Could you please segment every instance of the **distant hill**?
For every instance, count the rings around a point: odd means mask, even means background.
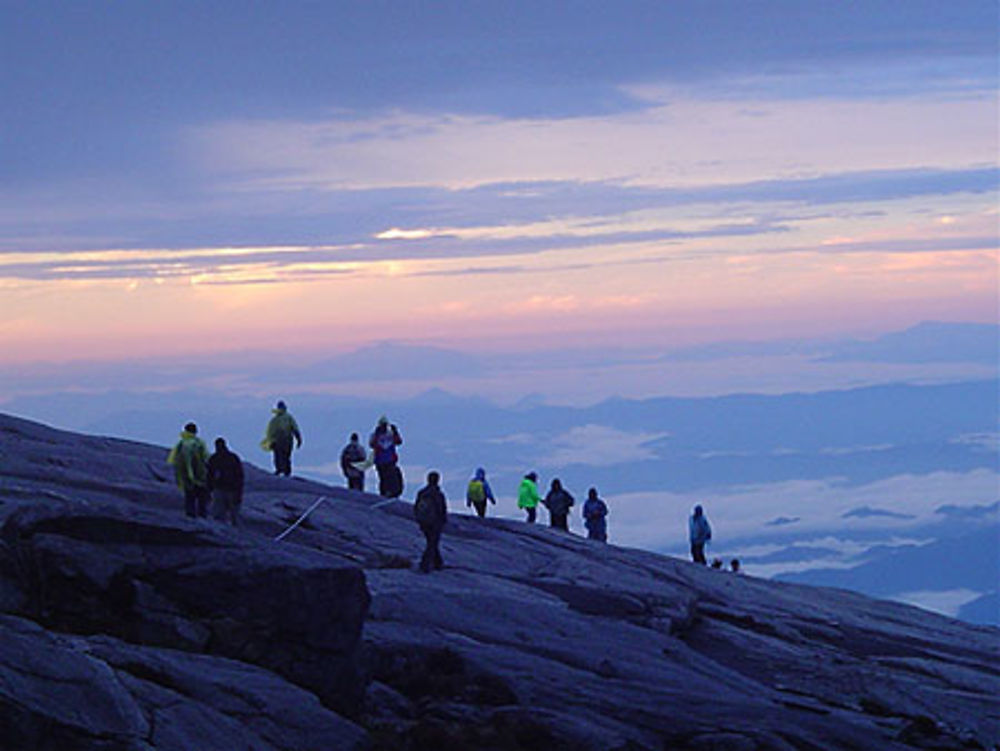
[[[859,361],[896,363],[959,362],[973,362],[996,365],[1000,360],[1000,326],[993,324],[925,322],[903,331],[890,333],[869,341],[842,342],[834,346],[822,359],[831,362]]]
[[[1000,558],[998,554],[999,528],[994,521],[974,531],[924,544],[886,550],[874,559],[850,568],[840,569],[820,569],[778,575],[779,580],[825,586],[843,587],[875,596],[887,596],[916,591],[944,591],[964,588],[983,592],[996,590],[1000,576]],[[1000,625],[1000,620],[993,620],[993,624]]]

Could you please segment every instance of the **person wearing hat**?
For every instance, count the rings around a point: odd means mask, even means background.
[[[401,496],[403,491],[403,477],[398,464],[398,456],[397,449],[403,442],[396,425],[390,423],[387,417],[383,414],[379,419],[375,429],[369,438],[369,446],[374,452],[373,460],[379,479],[379,492],[382,497],[389,498],[397,498]]]
[[[180,434],[180,439],[170,452],[166,462],[174,467],[176,483],[184,495],[186,515],[190,517],[206,517],[208,512],[209,494],[207,483],[207,471],[208,451],[206,445],[197,435],[197,425],[189,421]]]
[[[291,465],[291,457],[294,439],[296,448],[302,448],[302,436],[296,421],[288,411],[284,401],[279,400],[272,411],[273,415],[267,426],[265,436],[261,443],[262,449],[273,451],[273,459],[276,475],[290,476],[292,470]]]

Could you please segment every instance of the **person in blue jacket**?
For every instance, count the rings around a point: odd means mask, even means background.
[[[608,508],[605,502],[599,498],[597,489],[592,487],[588,492],[588,497],[584,504],[582,511],[589,539],[607,542],[607,530],[606,519],[608,512]]]
[[[689,519],[689,536],[691,549],[691,553],[693,561],[703,565],[707,564],[704,552],[705,545],[712,537],[712,532],[708,521],[704,514],[703,509],[701,505],[696,505],[693,510],[693,514]]]
[[[467,490],[467,507],[474,507],[477,515],[481,518],[485,517],[487,501],[495,505],[496,501],[491,488],[486,478],[485,469],[481,467],[476,469],[474,477],[469,483]]]

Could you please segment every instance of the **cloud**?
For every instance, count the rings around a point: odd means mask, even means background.
[[[563,467],[580,464],[600,467],[657,459],[656,453],[645,444],[666,437],[668,433],[625,432],[611,427],[593,424],[588,424],[583,426],[575,427],[547,442],[553,449],[550,453],[540,459],[541,466]]]
[[[405,227],[403,221],[388,230],[365,233],[354,219],[347,219],[338,243],[169,248],[151,248],[0,252],[0,276],[17,279],[67,279],[166,278],[208,274],[212,283],[232,283],[234,268],[256,267],[258,271],[245,275],[254,282],[317,278],[360,270],[359,264],[410,259],[481,258],[610,247],[675,247],[655,255],[664,262],[683,256],[683,249],[699,241],[784,236],[788,239],[755,248],[748,244],[697,248],[697,258],[749,258],[778,253],[932,253],[996,248],[997,238],[986,222],[970,224],[966,217],[943,224],[929,217],[927,236],[913,229],[915,236],[827,237],[810,244],[787,242],[811,226],[828,224],[835,215],[816,215],[808,207],[857,200],[883,202],[935,196],[988,193],[999,177],[995,167],[956,171],[912,170],[831,175],[821,178],[767,181],[689,189],[661,189],[596,182],[499,184],[458,191],[410,190],[407,201],[411,207],[428,207],[443,219],[454,218],[468,210],[463,223]],[[652,258],[630,258],[615,252],[603,255],[602,263],[651,263]],[[391,201],[395,191],[363,192],[376,202]],[[412,268],[412,274],[454,274],[449,268]],[[481,273],[502,273],[485,265]],[[535,196],[526,200],[519,195],[526,190]],[[788,202],[795,196],[799,209]]]

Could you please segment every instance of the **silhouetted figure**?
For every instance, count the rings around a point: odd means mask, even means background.
[[[426,539],[426,546],[419,565],[420,572],[428,573],[432,568],[438,570],[444,567],[439,547],[440,538],[447,520],[447,506],[445,497],[439,486],[440,476],[438,472],[432,471],[427,476],[427,485],[418,491],[414,506],[414,515]]]
[[[537,487],[537,474],[534,472],[530,472],[524,476],[521,482],[518,493],[518,507],[527,511],[527,523],[535,523],[537,507],[541,499]]]
[[[741,569],[741,565],[739,559],[733,558],[730,563],[730,568],[733,573],[739,573]]]
[[[348,443],[343,449],[340,456],[340,465],[347,482],[349,489],[364,492],[365,472],[362,468],[367,458],[365,448],[361,445],[358,433],[352,433]]]
[[[552,480],[549,492],[543,502],[550,514],[550,524],[552,528],[568,531],[568,514],[575,501],[574,497],[562,487],[560,479],[556,478]]]
[[[244,473],[240,457],[228,449],[225,440],[220,437],[215,440],[215,452],[207,461],[207,487],[213,499],[213,515],[215,519],[227,521],[234,526],[238,526],[238,513],[242,502],[244,482]]]
[[[403,443],[400,433],[395,425],[390,423],[387,417],[383,416],[378,419],[377,425],[369,440],[369,447],[374,451],[374,463],[379,479],[379,494],[386,498],[397,498],[403,494],[403,477],[398,465],[397,447]]]
[[[168,455],[167,462],[174,466],[176,482],[184,495],[186,515],[190,517],[207,517],[209,497],[207,485],[207,469],[208,451],[206,445],[197,435],[197,426],[192,422],[188,422],[180,434],[180,439]]]
[[[693,510],[693,513],[689,520],[689,537],[690,541],[692,558],[694,562],[704,565],[707,563],[704,553],[704,546],[711,539],[712,535],[711,528],[707,519],[704,515],[702,505],[696,505]]]
[[[285,402],[279,400],[272,412],[272,417],[267,425],[265,437],[261,443],[263,449],[273,451],[273,459],[276,475],[290,476],[292,471],[291,464],[291,456],[294,443],[297,448],[302,448],[302,436],[294,417],[288,412]]]
[[[607,532],[606,519],[608,512],[608,508],[605,502],[598,497],[597,488],[589,488],[588,497],[583,506],[582,512],[589,539],[605,542],[607,541]]]
[[[467,507],[474,507],[478,517],[484,518],[486,513],[487,501],[495,505],[496,501],[490,486],[486,478],[485,469],[480,467],[476,469],[475,474],[468,484],[466,497],[467,503]]]
[[[723,567],[723,562],[719,557],[714,557],[710,565],[713,569],[717,570],[721,570]]]

